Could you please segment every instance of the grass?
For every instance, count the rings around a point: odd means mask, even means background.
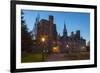
[[[21,61],[22,63],[33,62],[40,62],[47,60],[47,56],[48,55],[44,54],[44,60],[43,59],[42,53],[27,53],[29,54],[24,54],[26,55],[22,56]]]
[[[83,60],[90,59],[90,53],[88,52],[74,52],[70,53],[66,53],[65,56],[65,57],[69,59],[67,60]]]
[[[26,53],[28,54],[24,54],[21,58],[21,62],[23,63],[36,62],[43,62],[47,61],[47,54],[44,54],[44,61],[43,58],[42,53]],[[69,52],[71,53],[67,53],[63,56],[67,59],[65,60],[83,60],[90,59],[90,52]]]

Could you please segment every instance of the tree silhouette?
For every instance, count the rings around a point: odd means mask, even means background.
[[[30,33],[29,31],[28,33],[28,29],[24,19],[22,18],[24,18],[24,14],[22,10],[21,15],[21,48],[22,54],[25,53],[31,52],[32,46],[32,37]]]

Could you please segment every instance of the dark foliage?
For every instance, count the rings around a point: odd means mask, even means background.
[[[32,44],[32,37],[30,32],[28,32],[28,30],[27,25],[26,25],[24,20],[23,19],[23,14],[22,12],[21,21],[21,48],[22,54],[25,53],[31,52]]]

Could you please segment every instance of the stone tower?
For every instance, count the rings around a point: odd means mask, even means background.
[[[65,37],[67,37],[67,31],[65,21],[64,24],[63,35]]]
[[[38,14],[36,18],[35,23],[32,30],[32,34],[34,41],[37,37],[37,31],[39,23],[40,15]]]

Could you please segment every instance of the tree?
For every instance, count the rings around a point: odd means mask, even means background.
[[[32,37],[30,33],[29,31],[28,33],[28,29],[24,19],[23,20],[24,16],[23,17],[24,13],[22,11],[21,16],[21,48],[22,54],[25,53],[30,52],[32,47]]]

